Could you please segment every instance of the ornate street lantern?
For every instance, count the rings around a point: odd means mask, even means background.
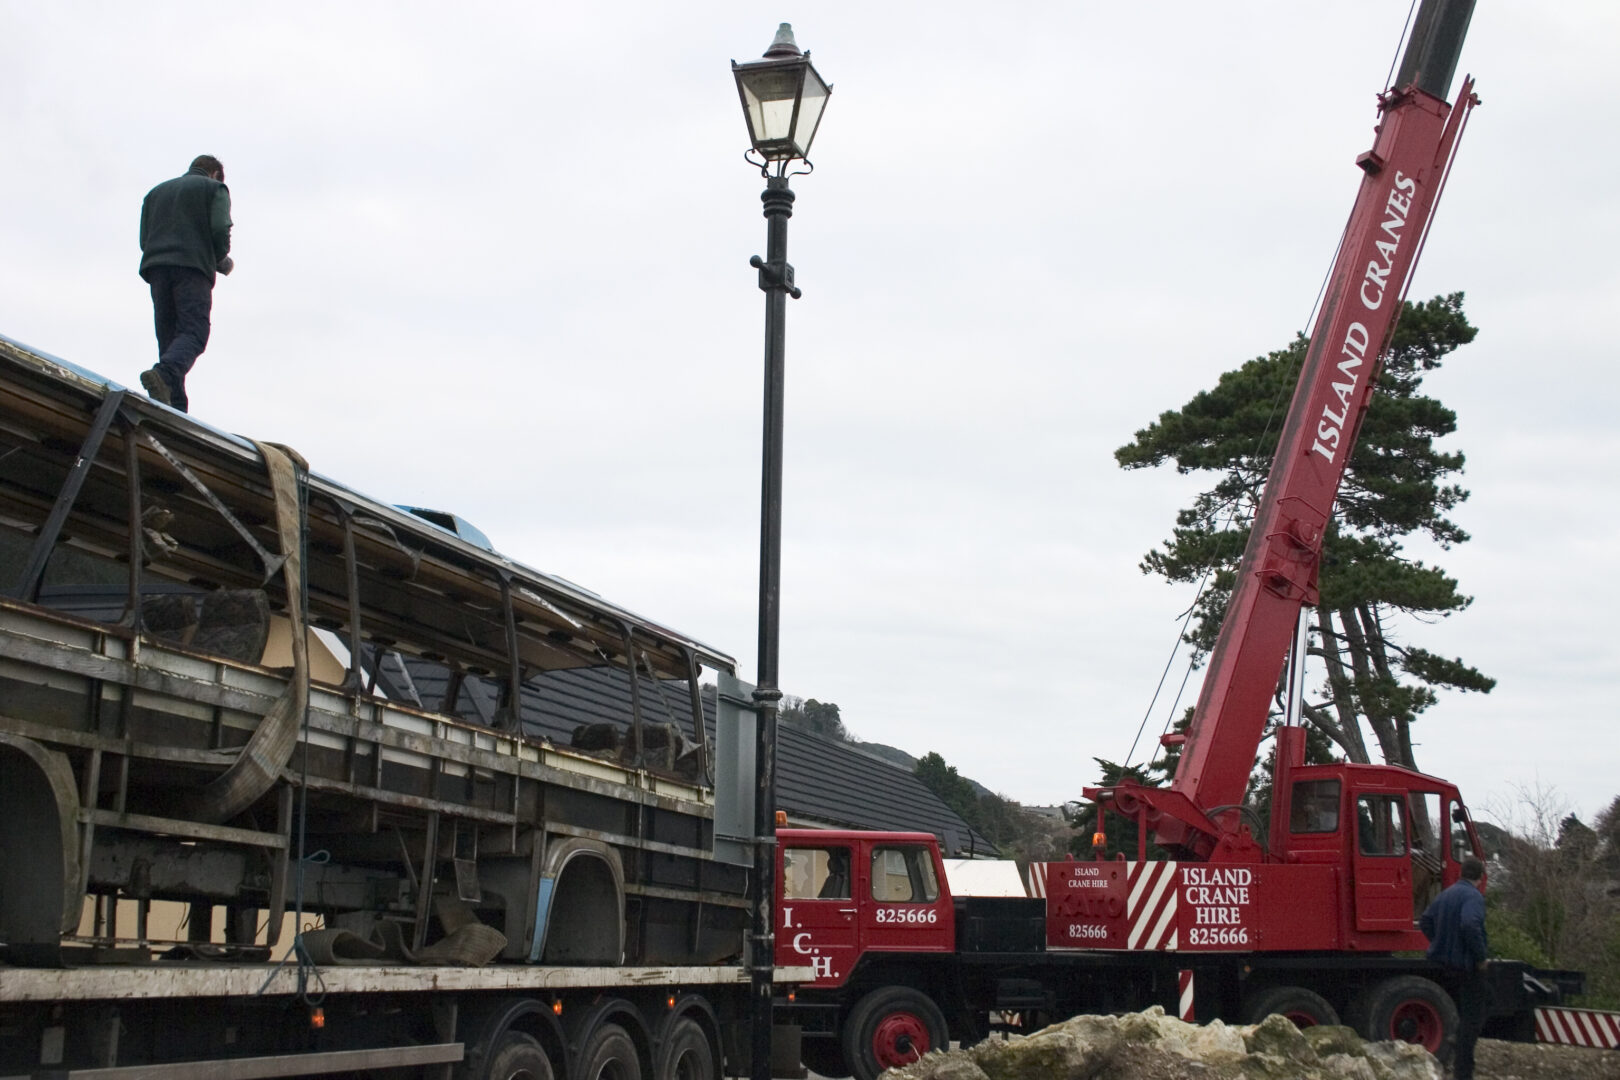
[[[761,59],[741,64],[731,61],[753,148],[767,163],[806,159],[831,89],[810,63],[810,54],[797,48],[790,24],[781,23],[774,40]]]

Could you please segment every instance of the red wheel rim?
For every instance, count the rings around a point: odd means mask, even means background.
[[[931,1049],[930,1036],[926,1026],[918,1016],[906,1012],[896,1012],[884,1016],[876,1026],[872,1039],[873,1056],[881,1069],[906,1065],[917,1061]]]
[[[1441,1046],[1443,1034],[1443,1024],[1439,1013],[1431,1003],[1420,1000],[1409,1000],[1401,1003],[1392,1013],[1389,1026],[1391,1039],[1420,1045],[1432,1053],[1437,1052]]]
[[[1301,1010],[1287,1011],[1283,1015],[1299,1028],[1307,1028],[1316,1026],[1321,1022],[1315,1014]]]

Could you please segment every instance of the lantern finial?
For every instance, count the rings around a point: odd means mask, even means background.
[[[791,25],[787,21],[780,24],[772,43],[762,55],[766,58],[772,59],[801,56],[802,53],[795,41]]]

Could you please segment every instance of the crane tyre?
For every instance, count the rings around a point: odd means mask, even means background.
[[[675,1021],[664,1040],[655,1074],[657,1080],[719,1080],[715,1051],[703,1029],[698,1023],[688,1017]]]
[[[623,1027],[612,1023],[603,1023],[589,1036],[579,1057],[580,1064],[578,1074],[572,1080],[642,1080],[641,1064],[634,1041]]]
[[[856,1080],[873,1080],[886,1069],[912,1063],[931,1051],[949,1049],[949,1032],[943,1013],[928,996],[909,987],[890,986],[871,991],[857,1003],[848,1015],[842,1038],[845,1062]]]
[[[533,1036],[517,1031],[507,1031],[501,1037],[489,1059],[489,1063],[481,1075],[485,1080],[554,1080],[554,1070],[542,1046]]]
[[[1338,1025],[1341,1019],[1330,1003],[1320,995],[1303,987],[1291,986],[1276,986],[1261,990],[1245,1001],[1243,1011],[1244,1023],[1256,1024],[1273,1014],[1281,1015],[1292,1021],[1296,1027],[1304,1028],[1322,1025]]]
[[[1394,1040],[1418,1044],[1437,1056],[1454,1041],[1459,1022],[1457,1009],[1449,994],[1434,981],[1418,976],[1407,975],[1393,977],[1365,988],[1358,994],[1349,1011],[1348,1022],[1363,1038],[1374,1041]]]

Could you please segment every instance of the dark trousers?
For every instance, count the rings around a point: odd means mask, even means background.
[[[1458,1080],[1473,1080],[1475,1064],[1475,1048],[1485,1017],[1488,991],[1484,974],[1476,970],[1460,974],[1457,998],[1459,1021],[1452,1064],[1454,1077]]]
[[[155,328],[160,354],[157,369],[169,389],[172,406],[182,412],[188,411],[184,380],[196,359],[206,347],[211,327],[212,282],[208,275],[197,269],[159,266],[146,271],[153,302]]]

